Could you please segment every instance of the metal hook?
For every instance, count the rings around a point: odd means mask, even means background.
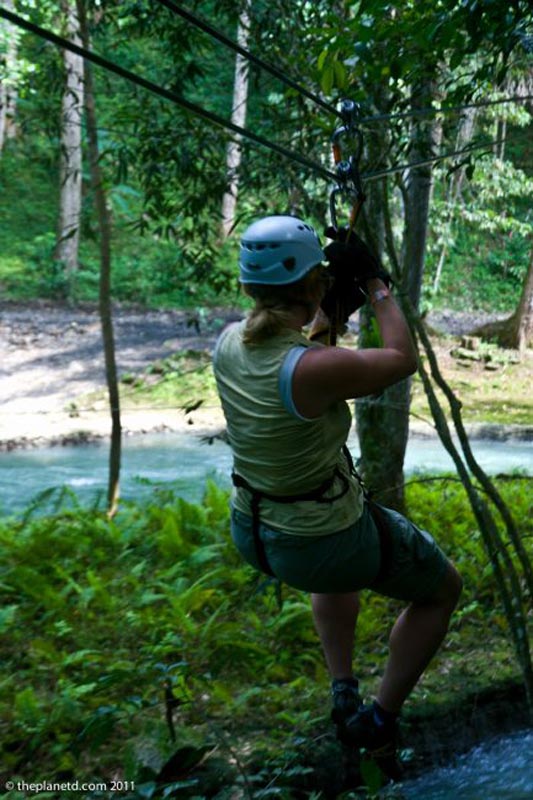
[[[357,124],[360,111],[360,105],[351,100],[343,100],[340,105],[340,115],[344,124],[335,130],[331,138],[334,162],[336,166],[336,172],[339,185],[330,192],[330,216],[332,225],[337,228],[337,213],[336,204],[339,193],[352,201],[351,227],[352,227],[365,197],[362,186],[359,166],[363,149],[363,135]],[[346,136],[356,140],[355,152],[346,160],[342,158],[342,139]]]
[[[337,230],[338,224],[337,218],[336,203],[336,197],[342,190],[338,187],[335,188],[330,191],[329,202],[330,220],[333,228]]]
[[[351,129],[356,126],[357,120],[360,114],[360,105],[352,100],[345,99],[341,101],[339,112],[345,126],[349,129]]]

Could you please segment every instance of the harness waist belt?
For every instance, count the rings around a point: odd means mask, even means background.
[[[320,503],[331,503],[343,497],[349,489],[349,480],[336,466],[333,475],[315,489],[308,492],[290,495],[275,495],[252,487],[246,479],[233,471],[232,480],[235,487],[247,490],[251,495],[252,530],[257,558],[262,571],[269,575],[275,576],[269,564],[264,545],[260,537],[260,503],[263,498],[277,503],[288,504],[303,501],[314,501]],[[343,485],[341,491],[332,497],[323,496],[333,487],[336,478],[340,479]]]

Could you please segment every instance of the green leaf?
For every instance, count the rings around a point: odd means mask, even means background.
[[[326,59],[328,56],[328,50],[326,49],[320,53],[318,58],[317,61],[317,68],[320,72],[323,70]]]
[[[19,606],[15,604],[11,604],[4,607],[0,609],[0,633],[3,633],[9,629],[15,620],[16,612]]]
[[[459,49],[452,51],[450,59],[449,66],[452,71],[458,68],[462,63],[465,57],[463,51]]]
[[[335,78],[335,74],[334,69],[332,64],[328,64],[323,73],[321,77],[321,87],[324,94],[329,95],[333,87]]]
[[[335,60],[333,63],[334,68],[335,82],[339,89],[345,89],[347,82],[347,74],[345,66],[339,60]]]
[[[42,713],[40,704],[33,687],[27,687],[15,695],[15,710],[18,717],[25,723],[31,725],[37,724],[41,719]]]
[[[99,747],[110,738],[115,728],[117,720],[116,707],[102,706],[93,714],[82,731],[80,732],[79,737],[80,741],[88,743],[91,751]]]
[[[158,775],[159,782],[167,782],[184,777],[193,769],[200,764],[211,748],[207,746],[198,747],[189,745],[186,745],[177,749],[165,762],[162,766]]]

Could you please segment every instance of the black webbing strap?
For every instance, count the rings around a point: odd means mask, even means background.
[[[286,504],[302,501],[313,501],[321,503],[332,503],[345,495],[349,488],[349,481],[337,466],[333,475],[317,488],[309,492],[291,495],[276,495],[258,490],[251,486],[246,479],[232,471],[232,480],[235,487],[247,490],[251,495],[252,531],[257,559],[261,569],[265,574],[275,577],[267,557],[263,541],[260,536],[260,504],[262,499],[267,499],[279,503]],[[371,495],[356,470],[349,449],[344,445],[343,450],[350,472],[359,482],[367,505],[378,533],[380,544],[380,566],[374,584],[380,582],[388,572],[392,556],[392,540],[388,524],[380,506],[371,499]],[[324,497],[327,491],[331,489],[337,477],[342,481],[342,488],[340,492],[329,498]]]
[[[390,530],[381,507],[368,497],[366,501],[368,507],[375,525],[377,529],[380,543],[380,565],[376,576],[373,582],[373,585],[378,583],[387,575],[392,557],[392,540]]]
[[[261,494],[250,488],[251,494],[252,530],[256,555],[261,571],[268,575],[276,577],[269,563],[264,544],[260,536],[260,508]],[[233,481],[236,486],[240,485],[234,479],[241,477],[233,474]]]
[[[358,481],[362,490],[364,498],[378,532],[380,547],[380,564],[377,575],[373,582],[375,584],[381,581],[386,575],[389,569],[392,557],[392,540],[389,527],[382,509],[379,505],[372,500],[371,493],[365,485],[363,480],[356,469],[350,451],[345,444],[343,451],[351,473]]]
[[[337,466],[332,476],[315,489],[305,493],[289,495],[275,495],[256,489],[250,485],[246,479],[232,471],[232,480],[235,487],[247,490],[251,495],[252,531],[257,559],[262,571],[271,576],[275,576],[267,557],[263,541],[260,536],[260,503],[263,498],[279,503],[286,504],[303,501],[314,501],[320,503],[332,503],[345,495],[349,488],[349,481]],[[337,476],[342,482],[342,490],[332,497],[325,497],[326,492],[331,489]]]

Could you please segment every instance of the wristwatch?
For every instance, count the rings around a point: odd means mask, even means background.
[[[388,298],[391,294],[388,288],[379,289],[374,292],[370,295],[370,302],[372,306],[373,306],[382,301]]]

